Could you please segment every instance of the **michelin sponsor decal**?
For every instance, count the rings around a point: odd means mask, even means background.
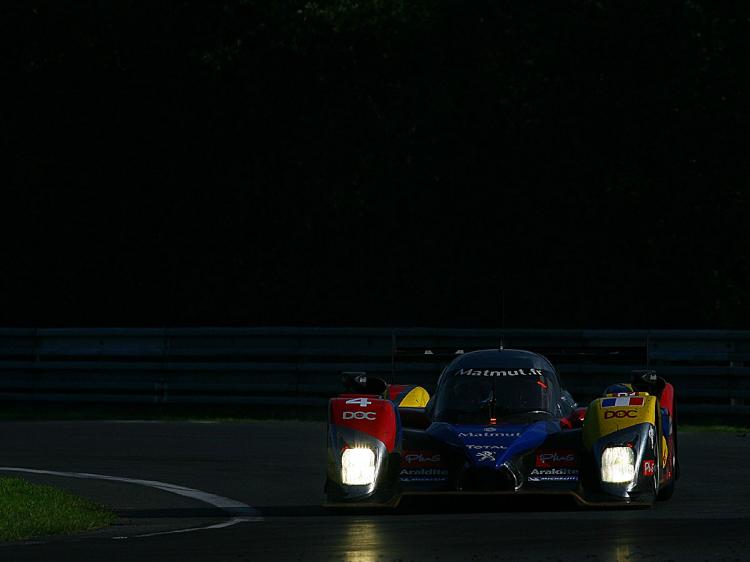
[[[453,373],[458,376],[473,376],[496,377],[504,377],[508,376],[512,377],[517,376],[543,376],[542,370],[533,368],[525,369],[504,370],[474,369],[468,368],[470,369],[461,369]]]
[[[553,481],[577,481],[579,477],[579,472],[577,469],[565,468],[535,468],[529,473],[528,481],[532,482]]]

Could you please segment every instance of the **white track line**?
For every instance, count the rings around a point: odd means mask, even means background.
[[[224,528],[241,523],[262,521],[264,519],[257,510],[244,503],[214,494],[173,484],[149,480],[136,479],[88,473],[67,472],[11,467],[0,467],[0,471],[9,472],[16,472],[47,475],[83,479],[91,479],[126,483],[140,485],[191,498],[221,509],[233,517],[226,522],[203,527],[181,529],[172,531],[136,535],[133,537],[145,537],[169,534],[185,533],[195,531]],[[129,537],[112,537],[118,539],[124,539]]]
[[[204,527],[190,528],[176,530],[151,533],[135,535],[129,538],[139,538],[173,534],[179,534],[205,530],[220,529],[228,527],[245,522],[262,520],[262,518],[254,518],[236,517],[225,522]],[[127,536],[117,536],[112,538],[116,540],[127,539]]]

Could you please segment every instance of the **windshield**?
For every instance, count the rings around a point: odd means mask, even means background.
[[[498,420],[530,413],[552,413],[554,405],[549,379],[543,370],[526,368],[509,370],[471,369],[464,368],[447,374],[437,393],[434,414],[434,420],[452,423],[472,423],[483,424],[492,423],[492,419]]]

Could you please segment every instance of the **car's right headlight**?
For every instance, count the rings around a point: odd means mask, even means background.
[[[613,446],[603,449],[601,460],[601,481],[608,483],[623,483],[632,482],[635,476],[635,454],[632,447],[620,446]]]
[[[356,447],[343,450],[341,461],[341,475],[342,483],[346,485],[369,485],[373,483],[375,479],[375,454],[372,449],[365,447]]]

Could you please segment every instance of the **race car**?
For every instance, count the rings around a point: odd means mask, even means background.
[[[328,506],[396,506],[404,495],[473,494],[499,495],[558,494],[571,495],[581,505],[612,505],[651,506],[655,500],[671,498],[679,471],[673,386],[651,371],[634,371],[630,382],[610,386],[586,408],[577,407],[570,393],[562,387],[560,375],[548,359],[534,352],[509,349],[488,349],[459,354],[441,373],[433,396],[418,385],[388,385],[384,380],[361,373],[345,377],[346,392],[329,401],[327,472],[325,490]]]

